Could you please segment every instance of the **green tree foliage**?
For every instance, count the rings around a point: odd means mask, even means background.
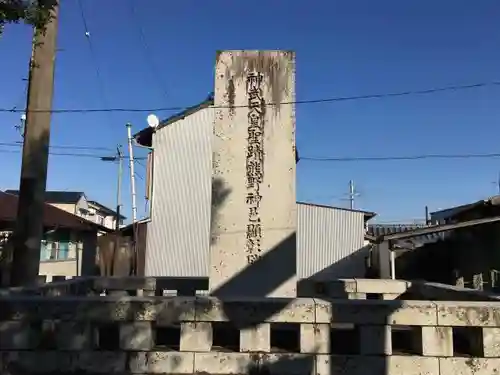
[[[9,23],[16,23],[23,22],[33,26],[38,29],[43,29],[44,26],[50,18],[51,10],[56,4],[56,0],[0,0],[0,34],[1,34],[5,25]]]

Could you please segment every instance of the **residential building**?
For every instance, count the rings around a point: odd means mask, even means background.
[[[480,200],[476,202],[462,205],[437,211],[430,213],[430,219],[433,224],[443,224],[456,223],[462,221],[482,218],[496,216],[500,215],[500,194],[486,199]]]
[[[116,225],[116,211],[113,210],[95,201],[89,200],[83,192],[71,191],[46,191],[45,196],[45,202],[60,209],[93,222],[109,229],[115,229]],[[6,193],[11,194],[18,195],[18,190],[7,190]],[[123,221],[127,218],[122,215],[120,217],[120,226],[123,225]]]
[[[207,100],[165,120],[155,129],[148,127],[134,136],[136,142],[143,146],[152,147],[153,151],[148,170],[153,172],[149,176],[150,220],[148,224],[146,244],[145,276],[178,276],[203,277],[208,276],[208,269],[212,210],[216,209],[217,203],[227,195],[221,186],[212,183],[212,141],[215,110],[211,107],[213,100],[210,96]],[[297,256],[297,270],[298,278],[322,277],[363,277],[365,268],[365,242],[364,238],[366,221],[376,214],[366,212],[297,202],[298,213]]]
[[[394,276],[403,279],[419,279],[477,289],[500,291],[500,254],[497,250],[500,245],[500,197],[496,197],[431,213],[431,224],[416,226],[374,227],[369,230],[374,245],[372,253],[372,269],[382,278]]]
[[[59,276],[70,277],[93,274],[96,265],[95,258],[97,249],[97,232],[110,232],[108,228],[92,222],[49,204],[45,204],[43,216],[44,235],[40,247],[40,275],[45,275],[50,281],[53,276]],[[0,230],[2,234],[0,242],[1,263],[0,271],[5,279],[5,271],[10,260],[12,247],[11,234],[14,229],[17,214],[18,196],[0,191]]]

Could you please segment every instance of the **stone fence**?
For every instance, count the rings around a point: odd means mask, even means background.
[[[298,282],[298,297],[313,298],[343,299],[408,300],[475,301],[500,301],[500,296],[492,293],[442,284],[419,281],[387,280],[373,279],[343,279],[319,281],[305,279]],[[79,277],[66,280],[59,280],[49,283],[43,283],[35,288],[15,288],[0,290],[0,295],[13,294],[45,295],[52,296],[85,295],[158,296],[208,296],[208,278],[156,277]]]
[[[12,295],[0,297],[0,364],[3,374],[155,374],[160,373],[183,374],[306,374],[382,374],[386,375],[461,374],[489,375],[497,373],[500,366],[500,302],[447,302],[380,300],[326,300],[311,298],[283,299],[219,299],[211,297],[94,297],[62,296],[58,297]]]

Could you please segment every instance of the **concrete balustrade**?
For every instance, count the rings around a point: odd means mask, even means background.
[[[500,301],[500,296],[492,293],[442,284],[419,281],[365,279],[341,279],[320,281],[305,279],[298,282],[298,297],[343,299],[420,300],[489,301]],[[39,286],[35,288],[13,288],[0,291],[0,295],[15,293],[58,296],[63,296],[76,294],[83,295],[103,295],[117,294],[123,296],[208,296],[208,278],[156,277],[78,277],[66,281],[56,280]]]
[[[188,374],[203,372],[211,374],[238,374],[258,370],[281,374],[357,374],[361,371],[390,374],[460,374],[491,375],[500,367],[500,302],[446,302],[414,301],[290,299],[218,299],[210,297],[45,297],[13,295],[0,298],[0,355],[2,369],[17,369],[20,373],[83,372],[90,373],[129,373],[140,374],[165,373]]]

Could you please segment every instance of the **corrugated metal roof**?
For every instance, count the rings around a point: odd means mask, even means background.
[[[396,233],[401,233],[421,228],[425,228],[428,226],[425,224],[370,224],[368,226],[367,233],[372,236],[375,237]],[[396,241],[397,244],[402,247],[409,247],[407,246],[416,247],[421,246],[427,243],[431,243],[446,238],[449,232],[439,232],[437,233],[432,233],[409,238],[402,240]]]

